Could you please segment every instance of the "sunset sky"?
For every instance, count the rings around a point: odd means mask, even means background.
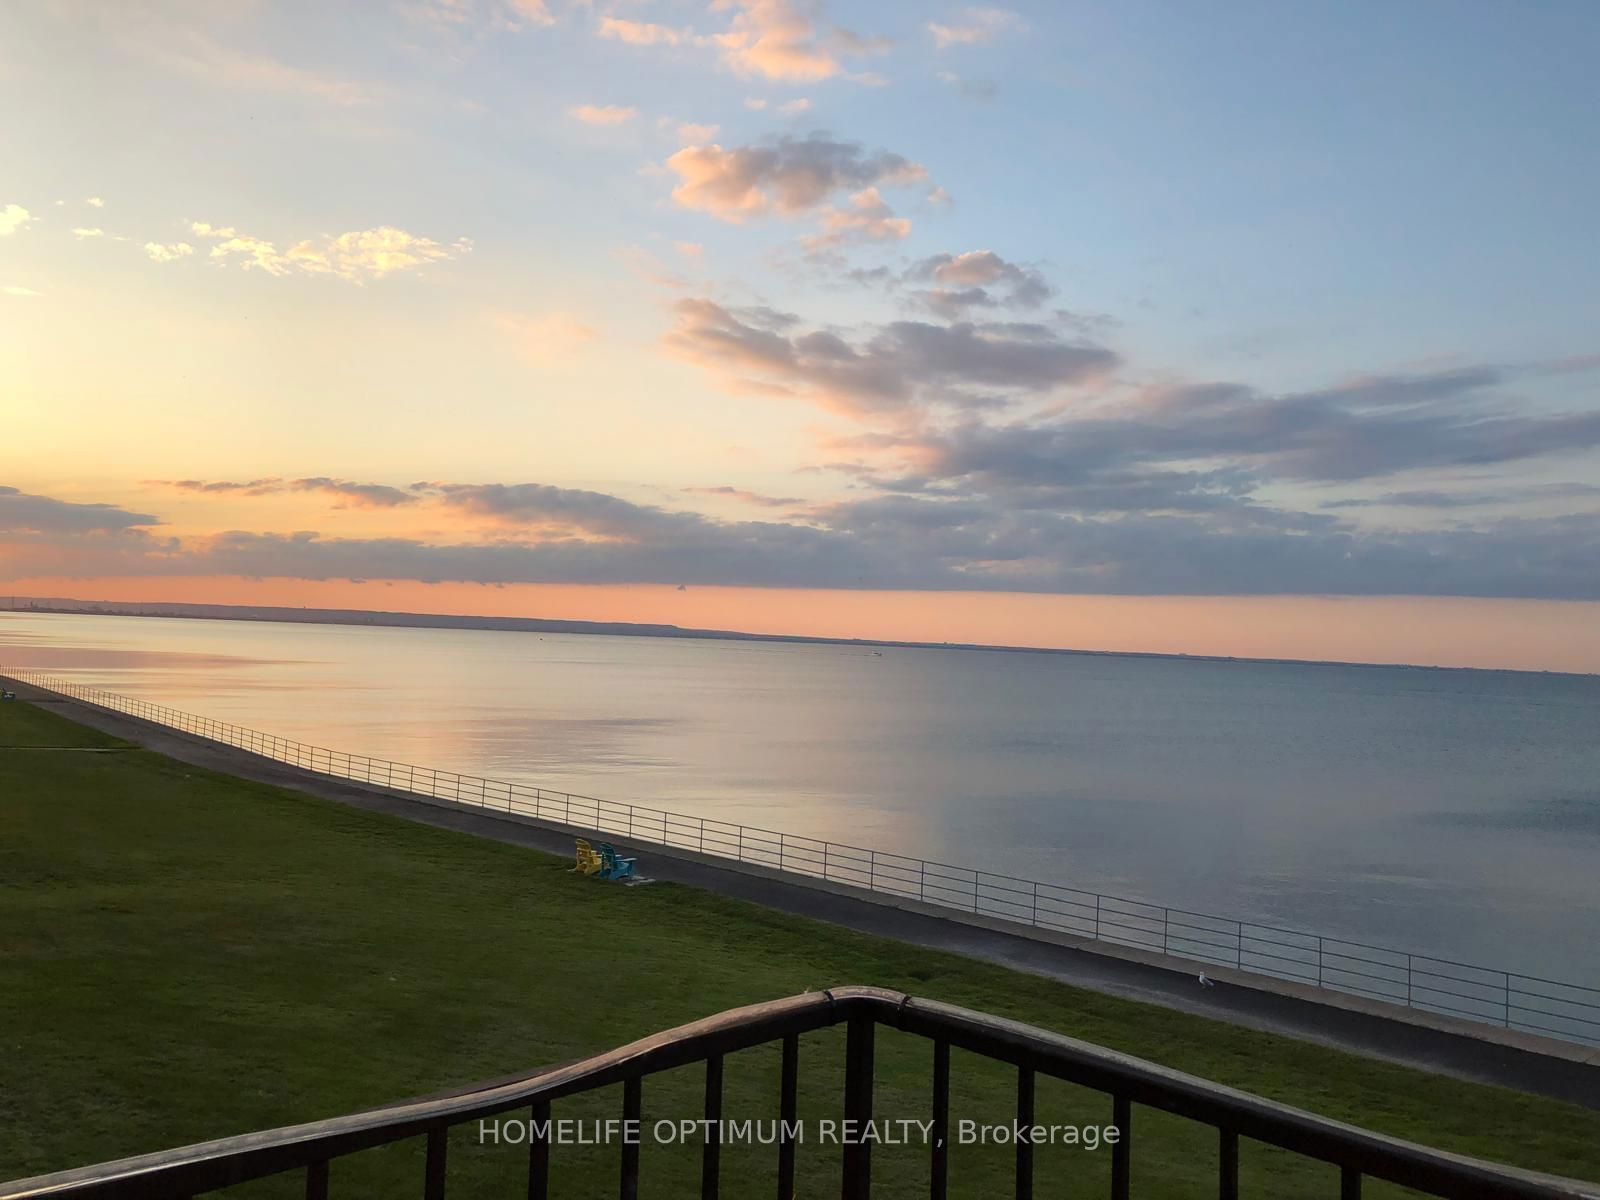
[[[307,605],[651,621],[777,632],[1600,671],[1600,82],[1600,7],[1591,0],[1276,3],[807,4],[799,0],[402,0],[348,5],[229,0],[20,3],[0,6],[0,591],[22,595]]]

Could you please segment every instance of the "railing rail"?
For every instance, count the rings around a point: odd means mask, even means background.
[[[998,920],[1233,969],[1444,1015],[1590,1045],[1600,1045],[1600,988],[1482,966],[1335,937],[1188,910],[747,825],[338,751],[280,737],[31,671],[0,668],[0,673],[35,686],[330,777],[496,810],[651,844],[747,863]]]
[[[843,1121],[869,1122],[873,1114],[875,1031],[879,1026],[927,1039],[932,1048],[931,1135],[928,1139],[930,1196],[945,1200],[950,1169],[950,1049],[955,1048],[1017,1066],[1016,1125],[1036,1125],[1034,1077],[1044,1075],[1104,1093],[1111,1102],[1110,1193],[1114,1200],[1128,1200],[1132,1170],[1133,1105],[1145,1106],[1217,1128],[1219,1139],[1217,1194],[1224,1200],[1238,1197],[1240,1139],[1250,1139],[1338,1167],[1341,1200],[1358,1200],[1363,1176],[1389,1181],[1433,1196],[1506,1200],[1600,1200],[1600,1186],[1464,1157],[1352,1126],[1019,1022],[877,988],[843,987],[739,1008],[656,1034],[606,1053],[509,1082],[333,1119],[243,1135],[0,1185],[0,1200],[130,1200],[134,1197],[191,1196],[270,1175],[303,1170],[308,1198],[327,1197],[330,1161],[360,1150],[418,1136],[427,1138],[422,1191],[426,1200],[444,1200],[447,1179],[446,1138],[451,1127],[524,1108],[529,1109],[528,1197],[547,1198],[552,1152],[547,1126],[553,1101],[621,1083],[623,1120],[641,1120],[644,1079],[663,1071],[705,1062],[705,1120],[715,1122],[721,1115],[725,1056],[763,1044],[781,1041],[780,1129],[796,1122],[800,1036],[835,1025],[846,1025]],[[844,1200],[871,1200],[871,1139],[844,1143],[840,1193]],[[702,1200],[717,1200],[721,1188],[720,1143],[710,1124],[702,1146]],[[778,1197],[794,1196],[796,1138],[778,1138]],[[1017,1141],[1014,1196],[1026,1200],[1033,1196],[1033,1145]],[[640,1165],[637,1148],[624,1145],[619,1156],[620,1195],[637,1197]]]

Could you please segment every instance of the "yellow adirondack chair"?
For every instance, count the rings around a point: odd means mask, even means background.
[[[593,849],[588,841],[584,839],[576,839],[576,861],[573,870],[586,875],[592,875],[599,871],[603,865],[601,856]]]

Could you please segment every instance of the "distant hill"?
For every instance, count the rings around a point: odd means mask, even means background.
[[[88,601],[58,597],[0,597],[0,611],[95,615],[153,617],[434,628],[499,630],[503,631],[790,642],[874,646],[955,646],[950,644],[832,638],[801,635],[775,635],[647,623],[611,622],[494,616],[480,616],[293,607],[117,601]],[[1024,650],[1028,647],[960,647]]]
[[[1169,659],[1184,661],[1375,667],[1401,667],[1418,670],[1499,670],[1494,668],[1441,667],[1415,665],[1197,655],[963,643],[941,643],[754,633],[660,624],[394,612],[293,607],[117,601],[88,601],[57,597],[0,596],[0,611],[72,614],[430,628],[751,641],[858,646],[863,647],[980,650],[1089,656]],[[1561,672],[1528,672],[1543,674],[1566,674]]]
[[[1135,657],[1190,658],[1194,656],[969,644],[835,638],[803,635],[765,634],[649,623],[607,622],[495,616],[477,616],[293,607],[118,601],[89,601],[58,597],[0,596],[0,611],[70,614],[228,620],[531,632],[848,645],[870,647],[968,649]]]
[[[772,635],[745,634],[733,631],[689,629],[667,624],[588,621],[288,607],[157,602],[103,602],[54,597],[44,598],[11,597],[0,600],[0,610],[79,614],[364,625],[647,636],[714,638],[745,638],[773,640]],[[834,639],[780,638],[806,641]]]

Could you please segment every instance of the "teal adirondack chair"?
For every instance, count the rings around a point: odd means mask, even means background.
[[[601,878],[611,880],[621,880],[635,877],[636,859],[620,857],[610,843],[600,843],[601,868],[598,874]]]

